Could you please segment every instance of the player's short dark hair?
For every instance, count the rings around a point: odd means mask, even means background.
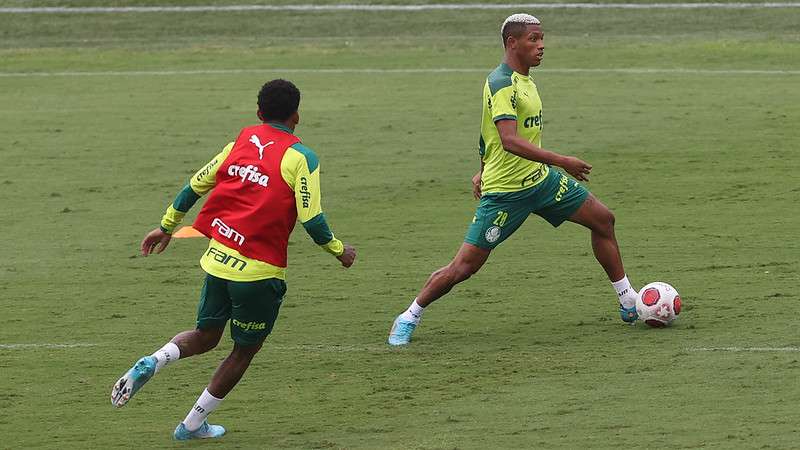
[[[300,99],[300,91],[292,82],[282,79],[276,79],[270,81],[263,85],[258,95],[258,106],[261,116],[264,121],[285,121],[298,110]]]

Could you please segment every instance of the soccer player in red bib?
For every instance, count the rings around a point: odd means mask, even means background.
[[[335,238],[322,212],[320,198],[319,160],[313,151],[301,143],[294,130],[299,121],[300,92],[290,81],[278,79],[265,83],[258,95],[258,117],[264,123],[242,129],[238,137],[195,174],[167,210],[159,227],[147,234],[141,245],[141,254],[161,253],[169,244],[173,231],[196,201],[204,194],[212,192],[192,225],[211,241],[199,262],[206,275],[200,298],[195,329],[182,332],[150,356],[141,357],[114,385],[111,395],[112,404],[117,407],[124,406],[152,376],[165,366],[179,359],[207,352],[217,345],[229,321],[234,347],[230,354],[219,366],[207,387],[173,433],[176,440],[220,437],[226,432],[222,426],[208,424],[206,419],[238,382],[274,326],[286,289],[285,274],[289,236],[298,219],[316,244],[333,255],[348,269],[356,258],[355,249]]]

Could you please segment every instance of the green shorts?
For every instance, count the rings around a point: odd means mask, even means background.
[[[259,344],[271,332],[278,315],[281,303],[286,291],[286,285],[283,280],[272,278],[249,282],[230,281],[207,274],[201,293],[197,316],[197,328],[202,329],[224,327],[230,318],[231,324],[231,337],[237,344],[246,346]]]
[[[557,227],[575,213],[588,197],[589,191],[573,179],[550,167],[547,177],[537,185],[517,192],[483,194],[473,220],[469,227],[464,242],[483,248],[492,249],[514,233],[530,214],[534,213],[542,217],[555,227]]]

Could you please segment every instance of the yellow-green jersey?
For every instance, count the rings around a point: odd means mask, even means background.
[[[486,80],[483,91],[483,102],[479,151],[484,164],[482,176],[482,193],[516,192],[536,185],[545,179],[549,169],[547,165],[522,158],[504,149],[495,122],[502,120],[515,120],[517,124],[517,134],[537,146],[541,146],[542,120],[542,105],[536,86],[530,76],[515,72],[507,64],[503,63],[490,73]]]
[[[296,143],[287,149],[280,163],[281,177],[294,192],[298,220],[315,242],[328,252],[336,256],[342,255],[344,248],[343,243],[333,236],[321,208],[319,161],[313,151],[301,143]],[[203,270],[214,276],[233,281],[252,281],[270,278],[285,279],[285,268],[247,257],[230,247],[211,238],[209,245],[200,262]],[[161,221],[162,230],[171,234],[197,200],[215,187],[217,171],[233,149],[234,143],[230,143],[210,161],[193,175],[189,182],[168,207]],[[291,132],[288,128],[275,124],[269,124],[284,131]]]

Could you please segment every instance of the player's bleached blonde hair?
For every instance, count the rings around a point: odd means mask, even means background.
[[[508,37],[512,34],[516,34],[523,27],[529,25],[540,25],[541,23],[539,19],[529,14],[521,13],[513,14],[506,18],[501,27],[501,37],[503,41],[503,45],[505,46]]]

